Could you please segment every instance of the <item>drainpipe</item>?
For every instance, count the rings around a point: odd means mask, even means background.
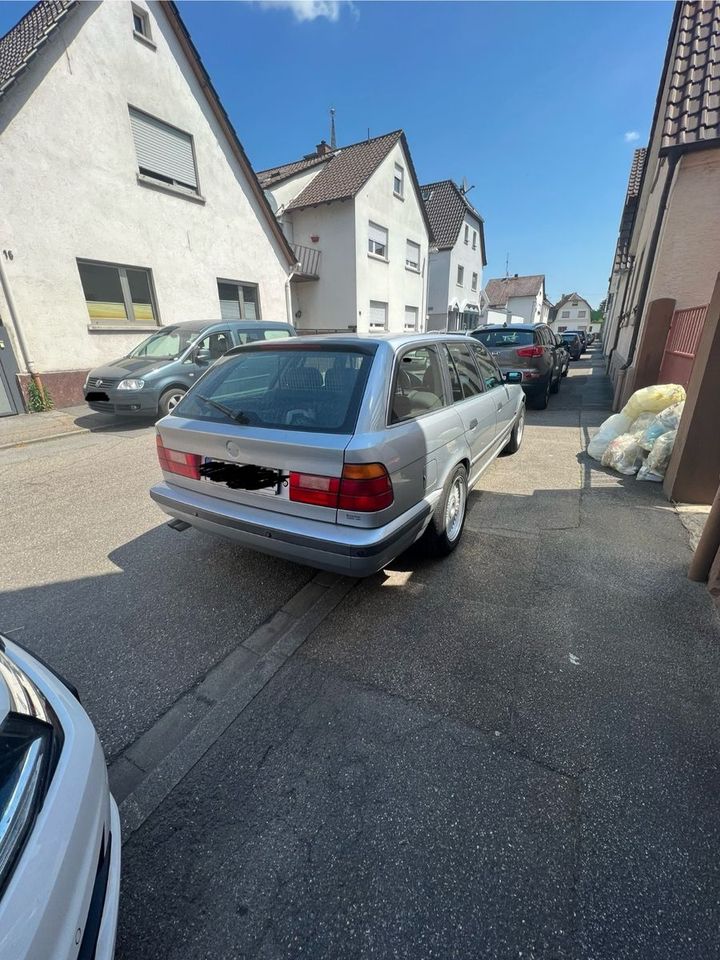
[[[638,338],[651,276],[658,244],[667,209],[668,200],[678,162],[680,158],[680,154],[671,154],[668,158],[668,167],[660,203],[658,215],[652,234],[643,277],[642,285],[636,309],[636,321],[634,326],[627,359],[621,370],[625,371],[630,367],[633,361]]]
[[[34,362],[31,358],[29,348],[19,321],[14,299],[10,287],[8,278],[5,270],[3,257],[0,255],[0,281],[12,323],[23,360],[29,374],[39,393],[44,406],[46,402],[46,397],[41,378],[35,369]]]
[[[287,277],[285,284],[286,313],[288,323],[294,326],[294,319],[292,309],[292,301],[290,285],[293,276],[301,269],[301,262],[296,262]]]

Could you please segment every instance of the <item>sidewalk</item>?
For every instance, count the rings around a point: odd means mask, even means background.
[[[598,352],[576,365],[546,412],[531,411],[521,452],[498,459],[471,494],[464,537],[455,553],[440,564],[408,552],[381,574],[361,582],[311,635],[126,845],[117,960],[198,957],[462,958],[587,960],[694,960],[718,956],[720,807],[720,621],[704,586],[686,579],[690,550],[685,529],[659,486],[607,472],[584,453],[589,437],[609,413],[610,390]]]
[[[60,438],[71,434],[91,432],[114,427],[133,425],[135,421],[122,420],[92,412],[84,403],[80,405],[42,413],[32,413],[0,418],[0,450],[25,444]],[[138,421],[136,425],[146,425],[146,421]]]

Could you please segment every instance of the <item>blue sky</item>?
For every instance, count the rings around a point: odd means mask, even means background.
[[[178,7],[255,168],[259,169],[299,157],[329,134],[328,107],[336,107],[339,145],[403,127],[421,183],[448,177],[476,185],[468,196],[485,219],[488,265],[483,279],[504,275],[508,253],[511,273],[545,273],[551,299],[576,289],[596,306],[605,294],[633,149],[646,143],[673,9],[672,2],[523,3],[375,2],[336,3],[332,0],[222,3],[181,0]],[[31,4],[0,3],[0,35],[10,28]]]

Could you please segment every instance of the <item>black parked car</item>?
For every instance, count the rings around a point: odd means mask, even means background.
[[[484,326],[472,331],[470,335],[481,342],[495,359],[504,375],[510,372],[520,372],[522,376],[522,387],[528,399],[532,399],[537,408],[546,409],[550,394],[558,391],[562,377],[563,353],[558,346],[555,334],[546,324],[506,324]]]
[[[559,359],[561,374],[562,377],[566,377],[568,374],[571,357],[569,348],[561,336],[554,335],[559,354]]]
[[[559,335],[562,339],[566,346],[570,355],[570,360],[579,360],[583,351],[583,345],[578,333],[569,331],[564,331]]]
[[[570,330],[564,332],[575,334],[579,339],[581,344],[582,352],[586,352],[588,347],[587,336],[584,330]]]

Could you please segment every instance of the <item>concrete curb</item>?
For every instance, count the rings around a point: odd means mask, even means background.
[[[119,803],[124,844],[137,831],[169,794],[217,741],[317,626],[332,612],[356,583],[355,579],[319,572],[271,618],[213,668],[199,684],[185,694],[140,737],[110,764],[108,772],[111,788]]]
[[[92,430],[85,428],[80,428],[55,434],[15,441],[10,443],[0,445],[0,451],[9,449],[13,449],[33,444],[59,439],[77,434],[96,432],[100,430],[108,429],[110,427],[99,427]]]

